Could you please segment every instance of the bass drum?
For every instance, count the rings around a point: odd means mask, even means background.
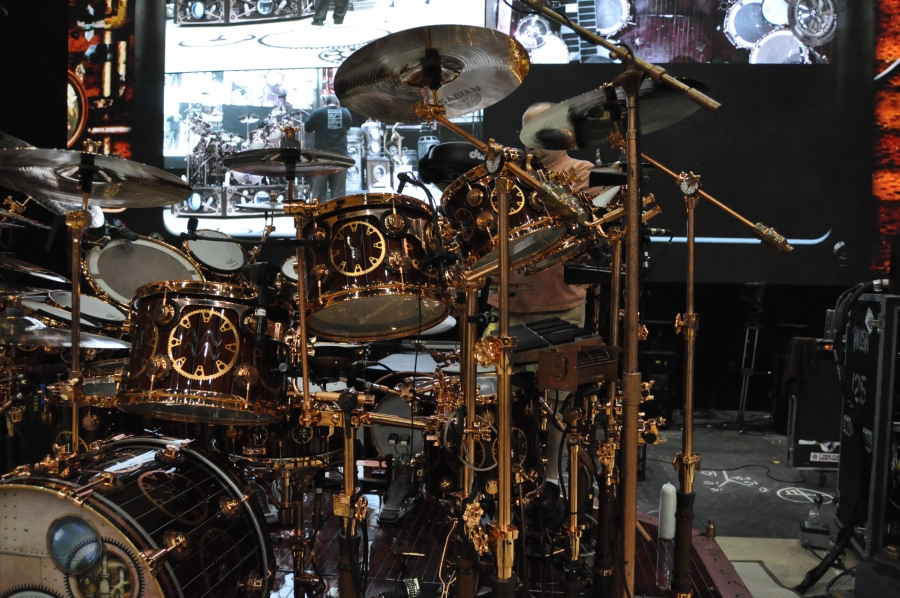
[[[109,443],[97,454],[85,457],[77,474],[61,477],[41,463],[30,474],[8,477],[0,483],[0,511],[5,528],[0,538],[0,596],[16,596],[90,598],[188,598],[245,596],[250,588],[260,596],[269,595],[276,565],[264,520],[255,500],[245,500],[248,492],[239,479],[205,454],[182,445],[182,441],[141,438]]]
[[[128,310],[132,298],[138,289],[147,284],[164,281],[204,281],[205,279],[197,264],[175,248],[165,243],[146,237],[141,237],[135,241],[116,239],[103,246],[96,246],[87,252],[83,268],[89,284],[101,298],[115,303]]]

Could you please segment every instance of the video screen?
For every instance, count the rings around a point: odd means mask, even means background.
[[[828,64],[835,50],[835,36],[837,29],[837,0],[691,0],[550,0],[543,3],[568,18],[570,22],[614,41],[627,44],[642,58],[653,63]],[[516,0],[496,0],[497,28],[514,37],[527,48],[533,63],[610,63],[609,51],[581,39],[573,30],[532,11],[528,6]]]
[[[315,134],[303,134],[307,121],[333,90],[334,75],[343,61],[359,48],[376,39],[406,29],[439,24],[485,25],[485,0],[393,0],[351,1],[344,16],[330,8],[319,25],[311,1],[291,2],[272,0],[182,0],[172,5],[166,26],[164,154],[166,168],[182,172],[195,190],[190,200],[165,209],[164,220],[170,233],[184,233],[188,217],[201,219],[200,228],[213,229],[235,236],[258,236],[264,232],[268,219],[259,206],[280,204],[288,194],[285,178],[247,175],[224,168],[224,159],[239,152],[280,147],[285,127],[298,128],[305,147],[315,148]],[[419,160],[431,146],[450,139],[446,133],[424,123],[402,124],[378,122],[353,113],[344,153],[354,159],[355,165],[346,171],[346,194],[394,191],[400,171],[415,171]],[[479,131],[481,112],[453,120],[473,133]],[[274,236],[293,235],[293,220],[276,216]],[[311,182],[308,177],[298,180],[296,197],[311,198]],[[408,186],[403,193],[425,199],[424,192]]]

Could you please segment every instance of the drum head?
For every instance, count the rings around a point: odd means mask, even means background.
[[[763,38],[754,48],[751,52],[749,63],[754,64],[809,64],[809,52],[807,47],[789,30],[776,30]]]
[[[100,299],[91,296],[81,295],[80,300],[80,309],[83,315],[87,316],[92,319],[105,323],[114,324],[122,324],[126,319],[126,315],[118,308]],[[72,293],[68,291],[52,291],[49,295],[51,301],[67,310],[71,310],[72,306]]]
[[[203,265],[215,271],[231,273],[239,270],[245,263],[244,252],[240,244],[214,241],[191,240],[186,243],[192,256]],[[229,239],[229,235],[213,230],[198,230],[196,235],[210,238]]]
[[[141,238],[136,241],[118,239],[110,242],[104,247],[95,247],[89,251],[86,257],[86,267],[88,279],[101,291],[106,294],[114,301],[123,305],[129,304],[137,289],[148,284],[161,281],[204,280],[202,275],[186,256],[171,246],[146,238]]]
[[[509,245],[510,265],[516,267],[534,256],[540,255],[552,247],[566,232],[566,228],[562,226],[553,226],[528,233],[510,241]],[[499,249],[495,249],[484,256],[475,263],[472,269],[478,269],[499,260]]]
[[[372,425],[371,430],[373,442],[380,455],[408,455],[412,457],[424,450],[424,442],[421,430],[408,427],[383,425]],[[375,413],[391,415],[412,419],[413,415],[410,405],[397,394],[387,394],[374,408]],[[409,444],[401,447],[400,440],[406,437]],[[396,438],[391,439],[394,434]]]
[[[287,259],[282,263],[281,270],[282,275],[289,280],[296,282],[298,281],[297,269],[296,267],[297,261],[297,257],[292,257]]]
[[[762,0],[740,0],[730,7],[726,15],[725,24],[725,31],[729,38],[736,47],[750,49],[767,34],[773,30],[774,26],[763,18],[762,7]]]
[[[307,319],[307,324],[316,334],[326,338],[357,340],[364,341],[398,337],[428,329],[442,322],[449,314],[449,307],[441,301],[416,295],[382,295],[345,300],[310,315]]]
[[[597,0],[596,5],[596,33],[603,36],[611,35],[621,30],[627,23],[630,11],[630,5],[628,0]]]
[[[788,0],[763,0],[762,5],[762,16],[770,23],[777,26],[786,26],[789,22],[789,4]]]

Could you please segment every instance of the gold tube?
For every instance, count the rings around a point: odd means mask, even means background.
[[[613,275],[610,286],[610,306],[608,340],[609,346],[618,346],[619,340],[620,307],[621,297],[621,275],[622,253],[622,239],[618,239],[612,244],[611,266]],[[607,384],[607,400],[609,406],[614,407],[617,396],[618,380],[610,380]]]
[[[498,447],[498,484],[497,507],[498,511],[497,524],[501,537],[497,541],[497,578],[501,580],[511,579],[513,573],[514,553],[513,534],[510,526],[512,497],[511,452],[511,348],[505,344],[509,337],[509,282],[510,282],[508,230],[509,196],[512,182],[506,177],[501,177],[496,180],[496,188],[498,192],[498,208],[499,222],[498,229],[499,251],[499,337],[504,343],[497,366],[498,374],[498,412],[497,425]]]
[[[695,219],[696,197],[686,197],[687,222],[686,226],[687,244],[686,301],[685,325],[684,330],[684,402],[682,450],[683,456],[688,457],[693,456],[693,403],[695,360],[695,342],[697,317],[694,312],[695,294]],[[680,486],[683,493],[688,494],[692,492],[694,467],[682,465],[679,469]]]
[[[355,493],[355,469],[356,465],[355,452],[355,447],[356,427],[352,425],[351,430],[350,439],[344,437],[343,488],[343,493],[348,506],[349,534],[349,538],[354,538],[356,532],[354,512],[355,506],[350,501]],[[345,413],[341,418],[348,418],[353,416]]]
[[[463,429],[467,432],[474,430],[474,424],[476,420],[476,408],[477,371],[474,356],[476,325],[474,320],[477,310],[477,288],[467,288],[465,294],[465,320],[462,325],[462,345],[460,369],[462,374],[462,390],[466,408],[466,420],[462,423]],[[470,467],[462,466],[462,492],[466,497],[470,494],[474,476]],[[468,433],[464,440],[466,449],[467,460],[473,461],[475,452],[475,441],[474,434]]]
[[[568,443],[569,453],[568,463],[569,467],[569,533],[570,547],[569,560],[576,563],[579,559],[580,549],[580,538],[579,511],[580,507],[579,502],[579,494],[578,490],[580,465],[579,460],[580,445],[578,441]]]
[[[640,159],[638,140],[637,88],[640,84],[640,77],[632,76],[632,80],[626,80],[622,86],[631,86],[632,92],[627,94],[628,123],[626,156],[629,172],[629,181],[625,204],[626,226],[629,232],[625,238],[625,307],[623,349],[623,420],[621,440],[622,460],[622,531],[623,589],[627,595],[634,596],[636,534],[638,435],[637,423],[641,388],[638,366],[638,355],[640,260],[640,230],[641,209],[640,186]]]
[[[311,409],[311,399],[309,387],[309,367],[308,344],[307,317],[306,311],[307,297],[305,270],[304,247],[298,245],[296,252],[297,259],[298,297],[297,302],[299,315],[300,345],[301,368],[303,380],[303,394],[302,401],[304,413]],[[296,239],[302,239],[302,231],[306,222],[301,215],[295,215]],[[290,177],[288,183],[288,201],[293,201],[294,185],[294,178]]]

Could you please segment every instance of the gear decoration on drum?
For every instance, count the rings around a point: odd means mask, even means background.
[[[218,528],[210,528],[201,535],[198,547],[201,565],[203,569],[203,576],[207,589],[211,592],[216,588],[234,588],[243,580],[242,569],[242,559],[237,550],[238,544],[224,531]]]
[[[43,586],[37,585],[22,585],[15,586],[0,595],[0,598],[63,598],[60,594]]]
[[[103,555],[99,563],[86,573],[79,575],[70,575],[65,578],[65,584],[71,598],[142,598],[145,589],[144,570],[139,559],[132,550],[120,542],[111,538],[102,537]]]
[[[525,194],[519,186],[514,184],[510,190],[509,205],[509,215],[513,215],[516,214],[524,208],[526,200]],[[492,187],[490,194],[490,204],[494,211],[499,213],[498,205],[499,201],[498,195],[496,187]]]
[[[237,362],[241,340],[236,327],[225,315],[212,309],[200,308],[183,315],[178,324],[169,334],[168,345],[168,353],[173,369],[187,379],[208,381],[216,379],[231,371]],[[188,356],[175,357],[175,349],[183,346],[187,346],[193,358],[204,357],[207,350],[216,370],[207,373],[203,363],[198,364],[191,370],[192,362],[187,368]],[[210,328],[209,324],[215,317],[219,324]],[[198,333],[200,321],[205,325],[202,331]],[[205,346],[206,352],[200,349]]]
[[[334,239],[329,253],[332,265],[338,273],[351,277],[363,276],[373,271],[383,263],[387,253],[384,236],[378,228],[370,223],[362,220],[352,220],[342,225],[334,234]],[[375,255],[365,255],[366,238],[371,236],[376,237],[371,244],[372,249],[376,251]]]
[[[196,525],[206,520],[208,515],[208,509],[207,498],[201,489],[189,479],[179,474],[161,470],[153,470],[140,475],[138,479],[138,485],[144,496],[163,512],[177,521],[186,525]]]

